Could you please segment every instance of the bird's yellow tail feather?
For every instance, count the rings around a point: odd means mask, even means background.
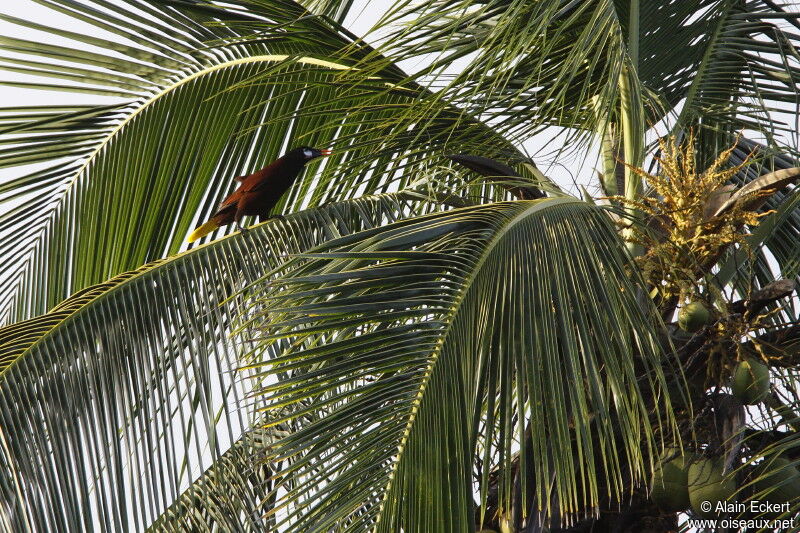
[[[195,229],[189,236],[187,240],[190,243],[195,241],[201,238],[219,227],[215,221],[210,220]]]

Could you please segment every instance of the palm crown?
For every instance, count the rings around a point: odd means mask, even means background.
[[[52,42],[3,36],[2,68],[35,78],[7,84],[116,98],[106,105],[48,105],[0,109],[3,166],[15,172],[0,183],[0,202],[12,206],[0,215],[0,318],[0,488],[3,526],[10,530],[447,531],[611,528],[635,519],[653,519],[666,532],[678,519],[651,494],[664,456],[683,448],[695,463],[720,459],[742,498],[757,495],[760,480],[791,472],[798,460],[797,325],[792,295],[800,261],[796,151],[783,140],[795,130],[779,114],[796,101],[800,78],[795,17],[772,0],[544,1],[517,0],[397,2],[379,23],[388,32],[377,50],[341,26],[353,2],[261,0],[77,0],[37,2],[97,30],[92,34],[1,15],[7,22],[52,35]],[[232,179],[276,160],[290,146],[333,147],[324,165],[301,175],[276,207],[287,216],[183,250],[184,239],[236,186]],[[599,199],[571,197],[538,168],[522,145],[547,127],[564,128],[567,152],[600,145]],[[769,367],[766,393],[727,394],[744,361]],[[676,313],[694,300],[711,312],[691,333],[676,327]],[[396,63],[421,58],[424,68],[408,75]]]

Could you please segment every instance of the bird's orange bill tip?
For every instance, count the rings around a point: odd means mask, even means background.
[[[332,150],[326,149],[321,149],[320,151],[323,156],[328,156],[332,154]]]

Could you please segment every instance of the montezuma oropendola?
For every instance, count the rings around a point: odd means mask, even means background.
[[[299,147],[291,150],[267,166],[251,174],[233,178],[240,183],[239,188],[226,198],[220,205],[209,221],[196,228],[188,238],[188,242],[193,242],[222,226],[235,222],[241,230],[241,216],[258,216],[261,221],[269,217],[269,212],[289,188],[308,162],[319,157],[329,155],[331,151],[305,147]]]
[[[508,165],[486,157],[467,154],[451,154],[446,157],[486,177],[490,178],[489,182],[496,182],[506,189],[514,196],[518,199],[527,200],[547,197],[539,188],[532,184],[528,183],[518,172]],[[502,181],[502,177],[510,178],[510,181]]]

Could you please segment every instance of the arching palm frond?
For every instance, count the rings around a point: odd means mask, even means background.
[[[255,428],[245,433],[196,480],[146,530],[152,532],[169,532],[213,530],[242,533],[258,533],[271,530],[274,522],[262,515],[274,505],[272,476],[274,472],[269,464],[258,461],[263,449],[272,445],[275,440],[286,433],[286,429],[279,427],[264,429]]]
[[[422,73],[432,75],[459,60],[469,62],[453,79],[444,82],[446,95],[504,132],[517,133],[523,138],[547,125],[591,129],[597,115],[591,103],[592,97],[599,96],[603,114],[612,113],[618,93],[619,79],[626,61],[624,17],[613,1],[585,2],[535,2],[496,0],[481,2],[431,0],[398,8],[393,16],[407,22],[388,40],[389,54],[394,58],[421,56],[434,58]]]
[[[766,200],[761,210],[768,217],[752,231],[756,234],[751,241],[751,246],[755,248],[763,244],[776,261],[783,277],[792,278],[800,275],[800,252],[794,244],[800,232],[800,212],[797,208],[799,199],[798,187],[776,190]],[[744,169],[737,177],[736,186],[744,186],[769,172],[785,170],[800,166],[800,159],[791,155],[742,138],[731,156],[731,164],[739,164],[752,154],[758,158],[756,163]],[[761,254],[760,259],[762,266],[758,268],[766,274],[769,269],[766,265],[766,256]],[[743,266],[741,259],[738,266]],[[767,279],[765,284],[773,280]]]
[[[402,221],[328,242],[286,263],[265,283],[255,285],[247,327],[258,331],[252,356],[256,398],[265,404],[268,424],[288,424],[294,430],[264,449],[269,465],[282,464],[274,473],[276,506],[270,515],[279,531],[468,531],[510,516],[515,506],[529,525],[542,513],[568,518],[593,513],[602,498],[617,499],[649,471],[647,456],[674,430],[661,365],[669,362],[657,340],[658,330],[640,305],[625,250],[604,211],[573,199],[552,199],[477,206]],[[519,468],[533,485],[518,481]]]
[[[47,315],[0,329],[0,464],[0,526],[6,531],[92,531],[96,530],[141,531],[155,521],[211,465],[223,470],[227,461],[238,461],[258,432],[240,437],[251,429],[258,415],[240,405],[248,389],[236,373],[248,341],[234,330],[243,301],[234,297],[238,290],[285,262],[287,253],[300,252],[330,239],[391,222],[435,206],[405,199],[400,193],[338,203],[287,217],[147,266],[76,294]],[[228,476],[218,476],[194,494],[205,495],[210,510],[215,496],[223,487],[232,504],[220,526],[240,519],[244,525],[258,516],[259,508],[247,508],[263,496],[246,471],[240,470],[243,479],[237,484]],[[219,458],[233,446],[225,461]]]
[[[127,0],[123,2],[37,0],[44,5],[94,27],[97,34],[79,33],[4,16],[9,22],[68,40],[64,46],[4,36],[3,49],[21,56],[0,58],[4,69],[35,75],[38,82],[7,82],[19,86],[119,97],[117,103],[66,107],[59,105],[0,110],[1,166],[21,169],[18,176],[0,181],[0,202],[14,202],[14,208],[0,216],[0,280],[0,320],[7,323],[44,313],[73,292],[178,251],[196,221],[207,217],[235,184],[231,178],[260,168],[294,145],[333,146],[337,153],[323,168],[310,168],[276,209],[287,213],[306,206],[403,188],[409,175],[419,177],[429,166],[442,164],[445,143],[455,151],[470,151],[470,146],[491,146],[490,152],[516,153],[500,136],[455,109],[442,113],[435,125],[408,120],[407,109],[422,89],[412,84],[400,87],[406,75],[383,59],[374,60],[375,72],[364,73],[348,67],[371,50],[326,18],[313,15],[295,2],[242,0],[230,2]],[[455,169],[452,180],[463,184],[463,176]]]
[[[646,129],[668,115],[676,117],[679,130],[695,123],[728,133],[744,128],[768,132],[793,131],[794,125],[781,124],[772,112],[799,105],[800,62],[796,36],[790,32],[796,16],[774,2],[765,0],[717,0],[652,2],[580,1],[529,2],[524,0],[490,0],[478,2],[458,0],[428,0],[418,3],[402,2],[387,19],[404,22],[386,43],[392,58],[433,57],[432,63],[421,72],[433,75],[459,61],[467,65],[451,81],[444,77],[435,82],[445,84],[447,96],[504,131],[526,137],[548,125],[576,128],[575,137],[586,139],[608,121],[621,123],[625,112],[619,108],[626,89],[620,77],[625,71],[632,99],[629,113],[646,113],[636,125],[635,135],[643,140]],[[717,147],[717,153],[731,143]],[[770,135],[770,144],[779,141]]]

